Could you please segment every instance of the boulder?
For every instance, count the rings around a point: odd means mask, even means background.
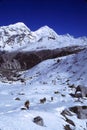
[[[38,116],[34,118],[33,121],[33,122],[37,124],[37,125],[44,126],[44,123],[42,117]]]

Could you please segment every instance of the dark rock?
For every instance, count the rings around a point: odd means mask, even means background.
[[[75,125],[73,121],[67,118],[66,117],[66,122],[72,125],[72,126],[76,126]]]
[[[58,59],[57,62],[58,63],[62,60]]]
[[[82,98],[82,93],[80,92],[78,93],[76,93],[75,96],[77,98]]]
[[[20,98],[18,97],[14,99],[20,101]]]
[[[54,94],[59,94],[59,91],[55,91]]]
[[[75,94],[71,93],[69,95],[73,97],[74,98],[75,98]]]
[[[82,119],[87,119],[87,106],[77,106],[69,108],[70,110],[70,111],[74,112],[77,116],[77,118]]]
[[[71,88],[75,88],[75,85],[73,84],[68,86]]]
[[[79,84],[76,89],[75,94],[79,91],[81,92],[81,88]]]
[[[45,103],[46,102],[46,98],[45,97],[42,99],[40,99],[40,103]]]
[[[28,99],[24,104],[24,105],[28,110],[30,106],[30,103]]]
[[[33,122],[37,124],[37,125],[44,126],[44,124],[43,119],[39,116],[38,116],[34,118],[33,121]]]
[[[53,97],[51,97],[51,101],[53,101]]]
[[[4,63],[3,57],[1,55],[0,58],[0,66],[1,68],[1,64]]]
[[[87,87],[83,85],[78,85],[75,92],[75,96],[78,92],[81,93],[82,97],[87,97]]]
[[[25,69],[26,70],[32,67],[41,62],[41,61],[40,57],[36,55],[36,54],[32,52],[33,53],[19,53],[13,58],[17,60],[18,60],[19,64],[20,62],[21,68],[21,69]]]
[[[78,113],[78,107],[76,105],[75,107],[71,107],[69,108],[70,110],[71,111],[75,113]]]
[[[73,126],[75,126],[74,122],[70,119],[68,117],[70,116],[72,116],[71,112],[68,110],[66,109],[62,111],[61,115],[65,117],[65,121],[69,124]],[[67,118],[67,114],[68,116]]]
[[[65,125],[64,128],[66,130],[71,130],[70,126],[69,125]]]
[[[28,110],[24,107],[22,108],[20,109],[22,110]]]
[[[61,115],[65,117],[67,116],[65,115],[72,116],[71,112],[68,110],[66,109],[62,111],[61,114]]]
[[[19,93],[17,94],[19,95],[24,95],[26,94],[21,92]]]

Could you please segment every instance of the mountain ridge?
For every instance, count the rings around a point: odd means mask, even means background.
[[[38,47],[39,49],[44,48],[44,49],[48,48],[47,49],[51,48],[53,49],[57,47],[55,46],[62,47],[72,45],[76,45],[78,43],[80,45],[86,45],[87,40],[86,36],[85,38],[81,37],[79,38],[75,38],[69,35],[70,34],[66,35],[58,35],[54,30],[47,26],[44,26],[40,28],[36,31],[34,31],[34,32],[29,29],[24,23],[20,22],[12,25],[0,27],[0,50],[12,51],[20,49],[25,48],[24,50],[29,50],[27,49],[31,50],[35,49],[36,50],[38,45]]]

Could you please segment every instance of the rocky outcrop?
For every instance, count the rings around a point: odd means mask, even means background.
[[[41,61],[40,57],[36,54],[32,52],[33,53],[28,53],[27,51],[26,53],[20,52],[22,53],[18,53],[15,57],[12,58],[16,60],[17,60],[20,64],[22,70],[26,70],[30,68],[31,68],[37,64],[41,62]]]
[[[77,118],[82,119],[87,119],[87,106],[76,106],[68,108],[71,110],[69,111],[71,111],[75,113],[76,113],[77,117]]]
[[[25,52],[20,52],[16,54],[13,58],[14,59],[18,61],[20,63],[21,69],[25,69],[24,70],[32,68],[34,66],[42,61],[49,59],[51,59],[63,56],[69,55],[75,53],[76,53],[83,50],[84,48],[85,50],[85,48],[77,46],[72,46],[74,47],[59,48],[61,49],[57,48],[59,49],[49,50],[43,50],[39,51]]]
[[[64,117],[65,117],[66,122],[74,126],[75,126],[74,122],[73,122],[69,119],[68,118],[74,115],[73,114],[74,112],[75,113],[77,117],[77,118],[82,119],[87,119],[87,106],[72,106],[74,107],[69,107],[69,108],[62,111],[61,115]],[[73,112],[73,113],[72,113],[72,112]]]
[[[82,97],[87,97],[87,87],[83,85],[78,85],[75,92],[75,95],[79,93],[77,92],[81,93]]]
[[[76,53],[85,49],[85,47],[76,46],[72,46],[72,47],[56,48],[58,49],[49,50],[51,49],[47,50],[34,51],[28,52],[11,52],[13,53],[4,52],[4,55],[2,51],[2,55],[0,57],[0,67],[1,65],[0,69],[8,69],[12,70],[10,69],[15,70],[15,69],[18,70],[26,70],[31,68],[36,65],[42,61],[49,59],[51,59],[59,57],[68,55]]]

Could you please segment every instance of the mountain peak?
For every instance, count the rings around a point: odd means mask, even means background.
[[[17,26],[15,27],[27,26],[22,22],[18,22],[14,24],[10,24],[9,26]]]
[[[3,28],[7,29],[7,28],[16,30],[20,30],[21,29],[22,30],[27,29],[29,31],[31,30],[22,22],[16,22],[18,23],[11,24],[7,26],[4,26],[0,27],[0,28],[4,29]]]
[[[46,25],[44,26],[43,26],[36,31],[42,31],[45,32],[43,31],[48,32],[55,32],[56,33],[53,29]]]
[[[46,30],[51,29],[49,26],[45,25],[40,28],[41,29],[48,29]]]
[[[51,36],[58,37],[57,33],[51,28],[48,26],[46,25],[40,28],[34,32],[35,34],[41,37],[44,36],[42,37]]]
[[[0,27],[0,50],[4,50],[9,51],[17,50],[21,48],[24,48],[25,46],[25,50],[34,50],[38,48],[41,49],[39,48],[50,49],[48,48],[52,49],[58,47],[63,47],[71,45],[84,45],[82,44],[86,45],[87,44],[87,40],[86,38],[84,39],[79,38],[77,39],[68,34],[66,35],[58,35],[53,29],[46,25],[33,32],[23,23],[21,22],[17,22],[19,23],[12,24],[8,26],[4,26]]]

